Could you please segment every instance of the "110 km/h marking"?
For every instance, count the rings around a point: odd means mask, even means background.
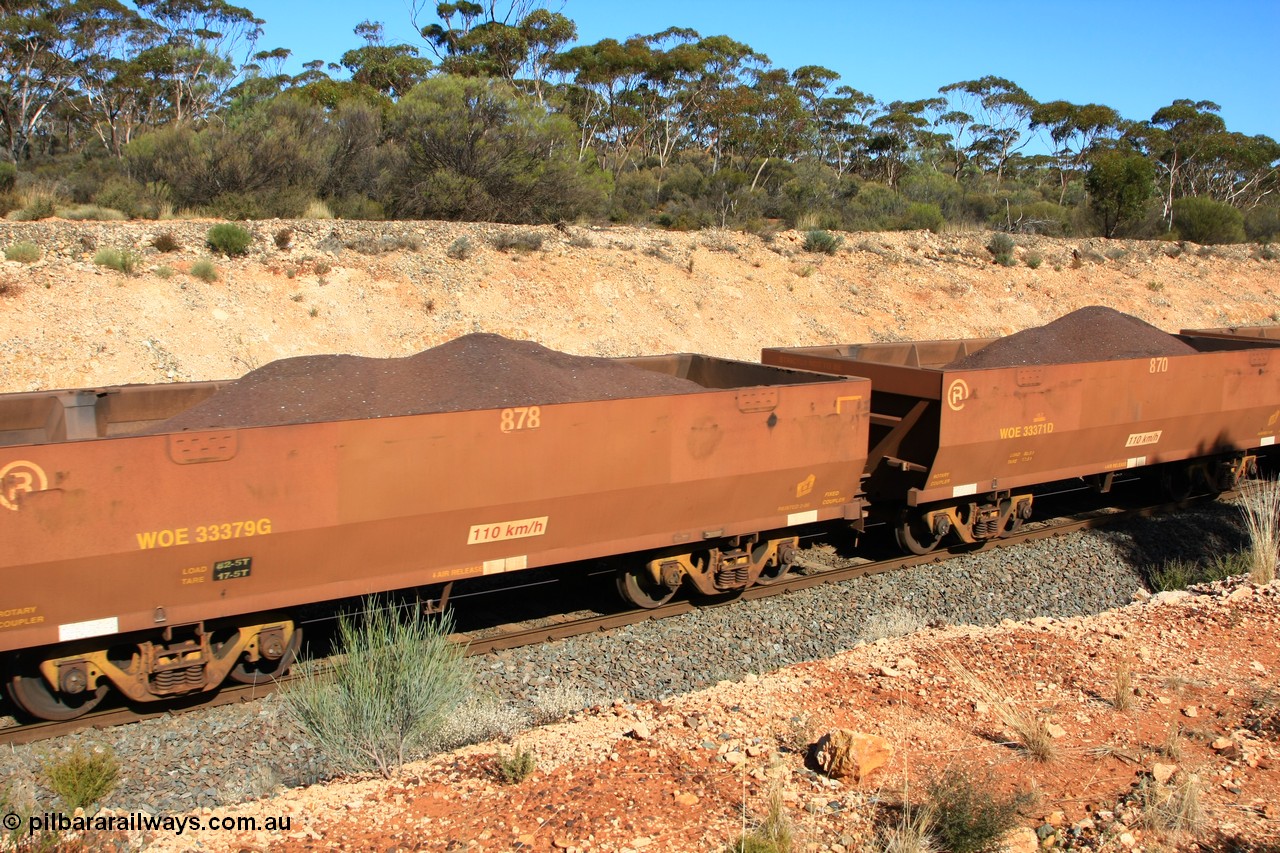
[[[472,544],[478,544],[543,535],[546,531],[548,516],[542,517],[475,525],[470,528],[467,543]]]

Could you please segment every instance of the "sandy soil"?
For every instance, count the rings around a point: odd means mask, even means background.
[[[313,354],[407,355],[472,331],[493,332],[584,355],[628,355],[688,351],[755,360],[761,347],[871,341],[995,336],[1047,322],[1084,305],[1104,304],[1133,314],[1164,329],[1270,322],[1280,314],[1280,261],[1260,260],[1255,247],[1206,248],[1165,244],[1018,238],[1017,266],[998,267],[986,247],[990,234],[933,235],[927,232],[845,235],[844,247],[835,257],[804,252],[802,233],[782,232],[768,242],[754,235],[718,232],[687,234],[634,229],[543,228],[544,247],[536,252],[498,251],[490,242],[496,226],[434,223],[407,226],[417,248],[368,253],[337,247],[276,249],[265,234],[256,252],[241,260],[216,259],[219,280],[205,283],[188,272],[208,252],[191,239],[177,252],[159,253],[148,245],[162,224],[122,223],[113,229],[142,256],[138,272],[130,277],[93,263],[93,251],[51,251],[33,265],[0,261],[0,392],[176,380],[232,378],[279,357]],[[0,223],[0,245],[9,245],[31,232]],[[474,249],[469,258],[451,259],[446,250],[464,236]]]

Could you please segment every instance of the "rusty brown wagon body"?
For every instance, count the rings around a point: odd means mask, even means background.
[[[1280,345],[1280,325],[1260,325],[1258,326],[1240,326],[1197,329],[1185,329],[1180,333],[1184,336],[1203,338],[1211,338],[1236,341],[1244,348],[1268,345]]]
[[[960,370],[948,366],[993,342],[984,339],[764,349],[763,363],[871,378],[873,384],[871,448],[868,455],[867,497],[873,508],[893,513],[904,547],[927,552],[952,532],[969,543],[1006,534],[1030,515],[1032,486],[1069,478],[1090,478],[1105,490],[1114,472],[1166,463],[1187,463],[1164,469],[1188,480],[1195,471],[1212,485],[1240,478],[1253,462],[1249,450],[1274,443],[1280,411],[1280,350],[1235,347],[1189,336],[1183,340],[1201,351],[1185,355]]]
[[[212,395],[217,382],[0,396],[0,471],[4,472],[0,528],[0,652],[26,651],[25,689],[62,688],[88,695],[109,680],[137,701],[217,685],[227,673],[246,676],[293,652],[295,631],[290,619],[269,615],[244,622],[243,614],[280,614],[297,605],[632,552],[646,552],[628,578],[634,588],[656,594],[685,579],[704,593],[741,587],[775,571],[796,542],[792,526],[835,519],[859,520],[869,418],[869,382],[692,355],[626,359],[633,365],[690,379],[707,390],[688,394],[200,432],[130,435]],[[121,635],[134,637],[123,658],[109,648]]]

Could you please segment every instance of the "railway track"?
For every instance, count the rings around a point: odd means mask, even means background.
[[[478,656],[593,633],[605,632],[646,621],[673,617],[711,606],[724,606],[733,602],[789,594],[823,584],[841,582],[875,574],[937,563],[972,552],[973,547],[918,556],[896,555],[881,559],[852,558],[834,564],[815,558],[819,555],[810,548],[798,564],[799,570],[770,583],[761,584],[716,602],[678,600],[656,608],[566,618],[562,616],[539,620],[538,624],[512,623],[482,632],[459,634],[457,639],[468,644],[467,656]],[[71,721],[26,723],[0,728],[0,745],[18,745],[58,737],[87,728],[106,728],[195,710],[256,701],[270,695],[292,679],[288,677],[270,685],[230,685],[198,701],[167,703],[164,708],[149,712],[121,707],[98,710]],[[1178,502],[1151,504],[1126,508],[1091,508],[1032,523],[1011,536],[985,544],[984,549],[1015,547],[1035,540],[1051,538],[1189,507],[1212,498],[1199,497]],[[1226,492],[1221,498],[1235,497],[1236,492]]]

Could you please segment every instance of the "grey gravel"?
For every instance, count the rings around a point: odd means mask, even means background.
[[[1203,560],[1240,549],[1244,541],[1234,506],[1216,504],[1175,515],[1134,521],[1112,529],[1067,536],[1012,548],[972,553],[946,563],[873,576],[763,600],[701,610],[679,617],[628,627],[606,635],[593,635],[476,658],[478,706],[490,710],[456,726],[450,742],[479,739],[592,704],[662,698],[803,661],[828,657],[855,644],[933,624],[995,624],[1004,619],[1090,614],[1129,603],[1144,585],[1142,568],[1176,559]],[[0,779],[8,778],[11,799],[57,808],[41,781],[40,762],[80,745],[112,748],[121,762],[121,782],[106,804],[113,808],[167,813],[225,804],[264,795],[279,787],[310,784],[329,775],[324,759],[310,742],[285,720],[274,696],[260,702],[168,717],[104,731],[83,731],[56,741],[16,747],[0,758]]]

